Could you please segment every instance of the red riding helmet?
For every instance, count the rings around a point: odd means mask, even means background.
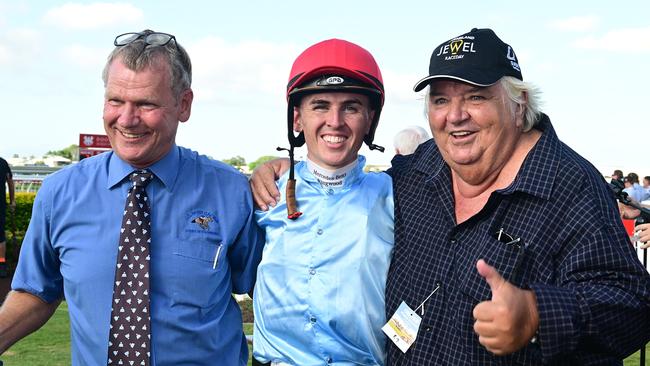
[[[371,108],[376,111],[368,133],[364,138],[364,142],[372,149],[384,150],[384,148],[373,144],[374,135],[384,101],[384,90],[381,72],[373,56],[365,49],[353,43],[338,39],[330,39],[313,45],[300,54],[294,62],[291,70],[287,87],[288,113],[288,138],[292,147],[300,147],[305,143],[304,136],[302,132],[296,137],[293,132],[293,110],[298,104],[302,96],[311,93],[318,93],[328,91],[346,91],[362,93],[368,96],[371,104]]]

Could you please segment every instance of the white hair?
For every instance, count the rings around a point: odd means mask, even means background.
[[[513,77],[508,76],[500,78],[499,83],[512,103],[512,110],[515,111],[518,106],[526,109],[523,117],[523,132],[526,132],[530,130],[539,122],[541,115],[541,92],[538,87],[530,83],[525,82]]]
[[[410,126],[402,130],[397,133],[394,138],[394,145],[396,153],[404,155],[412,154],[417,148],[420,144],[426,141],[430,138],[429,134],[426,129],[419,126]]]

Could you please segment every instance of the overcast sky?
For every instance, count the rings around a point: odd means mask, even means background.
[[[370,164],[387,164],[392,156],[393,134],[410,124],[428,127],[423,114],[422,97],[411,90],[414,83],[426,74],[431,51],[439,44],[474,27],[491,27],[518,55],[524,78],[542,88],[545,107],[561,139],[608,175],[615,168],[650,176],[650,128],[647,113],[650,79],[650,2],[642,0],[620,2],[602,1],[552,1],[527,3],[519,1],[386,1],[295,1],[140,1],[126,2],[0,1],[0,104],[2,111],[0,134],[0,156],[37,155],[78,142],[78,133],[104,133],[101,119],[103,94],[101,71],[116,34],[148,28],[173,34],[187,49],[194,63],[194,101],[191,119],[179,128],[177,143],[218,159],[241,155],[249,162],[262,155],[276,155],[275,146],[286,146],[286,104],[284,92],[292,60],[306,47],[324,39],[341,38],[357,43],[373,53],[383,72],[387,100],[374,142],[387,148],[384,154],[362,148]]]

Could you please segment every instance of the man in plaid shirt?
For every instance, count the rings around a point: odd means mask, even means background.
[[[387,316],[391,316],[403,301],[413,309],[424,302],[417,339],[405,354],[391,343],[388,350],[390,365],[538,365],[605,365],[622,364],[621,360],[647,342],[650,334],[650,277],[636,257],[619,218],[615,201],[602,177],[592,165],[559,140],[547,115],[539,111],[539,90],[524,82],[515,52],[489,29],[475,29],[438,46],[431,56],[429,75],[416,83],[415,92],[428,87],[425,99],[428,118],[434,139],[422,145],[412,157],[395,162],[391,171],[394,183],[396,244],[387,284]]]
[[[386,286],[386,315],[391,318],[403,302],[421,319],[413,344],[404,352],[389,341],[388,364],[404,366],[441,365],[622,365],[622,360],[650,340],[650,276],[638,261],[621,222],[615,199],[603,178],[591,164],[559,140],[548,116],[540,111],[538,89],[524,82],[515,52],[490,29],[475,29],[436,46],[432,55],[428,75],[415,85],[415,92],[427,88],[425,102],[433,139],[422,144],[413,155],[395,157],[390,172],[393,179],[395,207],[395,246]],[[273,202],[273,185],[262,183],[280,164],[270,163],[253,178],[255,201],[259,206]]]

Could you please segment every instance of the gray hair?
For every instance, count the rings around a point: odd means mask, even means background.
[[[510,102],[511,111],[514,115],[517,107],[520,106],[525,109],[523,120],[523,132],[529,131],[539,122],[541,115],[541,92],[539,88],[533,84],[518,79],[510,76],[504,76],[497,82],[505,93]],[[430,101],[430,86],[427,86],[424,101],[424,114],[428,120],[428,112]]]
[[[166,62],[169,67],[170,75],[170,85],[173,93],[178,98],[183,91],[191,87],[192,75],[192,69],[190,57],[182,46],[178,44],[175,38],[171,40],[163,46],[149,45],[145,43],[144,37],[141,37],[123,46],[116,46],[109,55],[102,74],[104,85],[106,88],[110,65],[114,60],[119,59],[123,62],[125,66],[134,71],[140,71],[153,66],[160,60]],[[155,33],[150,30],[145,30],[139,33],[146,34]]]
[[[394,146],[396,150],[399,154],[405,155],[412,154],[417,148],[420,144],[428,140],[430,137],[426,129],[419,126],[410,126],[402,130],[397,133],[394,138]]]

